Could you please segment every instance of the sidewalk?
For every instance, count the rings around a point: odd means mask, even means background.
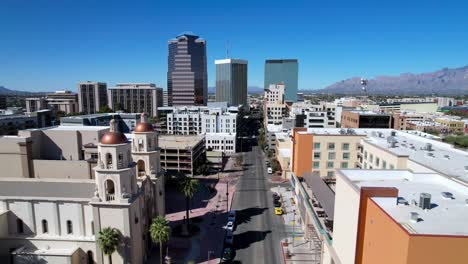
[[[284,264],[290,264],[303,263],[320,264],[321,250],[315,246],[312,242],[305,239],[302,223],[298,209],[294,201],[292,191],[287,191],[287,188],[283,187],[275,187],[271,190],[280,194],[282,198],[283,210],[283,219],[286,226],[287,239],[281,241],[282,247],[282,253],[284,257]]]
[[[226,224],[227,214],[231,205],[238,177],[242,175],[242,171],[235,166],[235,157],[231,157],[227,162],[225,170],[230,172],[222,173],[221,172],[219,182],[217,174],[205,177],[201,176],[196,178],[200,179],[200,183],[206,186],[199,191],[194,198],[194,204],[193,208],[190,212],[190,218],[199,217],[202,221],[196,224],[200,227],[200,234],[190,238],[171,237],[168,244],[169,256],[171,256],[171,263],[203,263],[210,264],[219,263],[219,259],[222,253],[225,231],[222,227]],[[185,209],[179,211],[167,214],[166,219],[170,222],[172,227],[182,223],[185,215]],[[214,187],[214,195],[206,191],[208,186]],[[226,199],[226,189],[230,196]],[[176,204],[179,201],[171,201]]]

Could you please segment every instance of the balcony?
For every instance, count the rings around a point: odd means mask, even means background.
[[[115,194],[106,194],[106,201],[114,201],[115,199]]]

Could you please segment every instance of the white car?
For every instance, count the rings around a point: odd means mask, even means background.
[[[233,238],[233,233],[229,231],[226,233],[225,242],[227,244],[231,245],[233,244],[234,236]]]
[[[228,217],[228,222],[233,222],[234,224],[236,217],[236,212],[235,210],[231,210],[230,212],[229,210]]]
[[[267,169],[268,174],[272,174],[272,169],[273,168],[269,167]]]
[[[234,222],[230,221],[229,221],[226,226],[226,230],[227,230],[232,232],[234,228]]]

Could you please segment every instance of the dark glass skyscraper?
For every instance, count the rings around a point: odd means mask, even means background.
[[[280,60],[266,60],[265,65],[264,88],[268,88],[270,84],[277,84],[283,82],[285,86],[285,100],[295,102],[297,101],[298,83],[298,59],[282,59]]]
[[[233,59],[226,59],[222,60],[215,60],[216,70],[216,102],[228,102],[228,105],[236,106],[239,105],[247,106],[247,61],[243,60]]]
[[[168,46],[169,51],[168,56],[167,89],[168,91],[168,103],[175,106],[180,105],[206,105],[207,101],[207,72],[206,49],[206,41],[193,34],[184,33],[169,41]]]

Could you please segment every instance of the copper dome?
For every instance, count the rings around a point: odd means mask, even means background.
[[[126,136],[122,133],[118,132],[106,132],[101,139],[101,144],[123,144],[128,142],[128,140]]]
[[[153,127],[148,121],[147,117],[145,113],[141,113],[140,124],[139,122],[134,130],[134,132],[152,132],[154,131]]]
[[[124,144],[128,142],[128,140],[126,136],[122,133],[118,131],[118,127],[115,120],[113,118],[110,122],[110,128],[109,132],[106,132],[101,139],[101,144],[111,144],[109,145],[118,144]]]
[[[152,132],[154,131],[153,126],[149,123],[145,123],[139,122],[141,123],[138,123],[134,130],[134,132]]]

